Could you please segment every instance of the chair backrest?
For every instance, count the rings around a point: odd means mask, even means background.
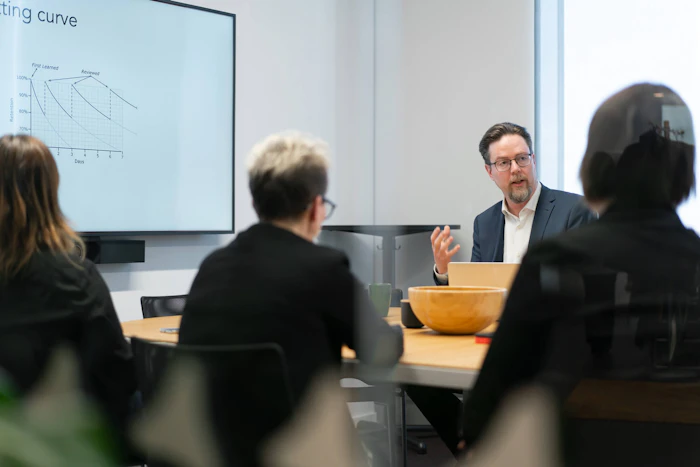
[[[170,344],[148,341],[136,338],[131,338],[131,346],[134,359],[134,363],[138,386],[143,398],[145,406],[149,403],[157,389],[160,381],[175,353],[176,347]]]
[[[695,442],[700,433],[700,280],[691,258],[688,263],[678,262],[678,273],[673,275],[640,273],[636,267],[623,272],[606,264],[584,263],[564,267],[554,266],[540,268],[540,285],[547,290],[547,300],[529,308],[527,316],[548,323],[540,336],[547,348],[536,380],[546,384],[563,401],[566,465],[573,467],[595,465],[601,467],[645,464],[648,459],[664,459],[664,465],[694,465],[700,462],[700,450]]]
[[[288,367],[282,348],[278,344],[267,343],[244,345],[210,346],[170,346],[132,338],[132,347],[136,364],[137,377],[146,407],[155,395],[168,389],[160,386],[160,381],[169,364],[179,358],[193,358],[205,371],[209,414],[219,446],[228,465],[255,465],[259,463],[259,445],[292,415],[295,402],[292,393]]]
[[[521,315],[523,325],[537,322],[554,338],[542,340],[547,345],[537,350],[545,355],[539,372],[552,376],[552,381],[574,383],[581,378],[608,380],[689,383],[700,382],[700,267],[691,258],[689,262],[673,266],[678,270],[674,274],[655,275],[646,270],[620,270],[598,262],[588,261],[570,265],[548,265],[539,267],[537,283],[542,289],[540,302],[527,313]],[[567,383],[560,387],[566,391],[570,389]]]
[[[181,315],[184,311],[187,295],[177,295],[173,296],[142,296],[141,301],[142,313],[144,318],[146,318]]]
[[[680,300],[674,297],[667,301],[660,299],[660,303],[618,308],[592,316],[586,323],[586,334],[593,358],[585,378],[578,381],[566,400],[566,466],[577,467],[595,465],[599,467],[620,467],[646,464],[648,459],[662,459],[665,466],[697,465],[700,461],[700,449],[695,441],[700,435],[700,352],[699,329],[700,307],[691,300]]]
[[[697,296],[670,296],[653,299],[645,298],[645,303],[614,307],[587,317],[584,321],[586,340],[591,350],[591,360],[587,377],[578,382],[566,402],[569,415],[577,418],[637,422],[677,423],[700,425],[700,381],[700,304]]]

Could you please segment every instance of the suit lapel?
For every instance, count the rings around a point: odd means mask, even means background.
[[[503,262],[504,242],[504,236],[505,218],[502,212],[499,210],[499,229],[498,234],[496,237],[497,240],[495,244],[495,248],[491,256],[491,262]]]
[[[543,185],[542,184],[540,198],[536,208],[530,237],[529,246],[540,241],[544,238],[545,231],[552,212],[555,207],[555,196],[552,191]]]

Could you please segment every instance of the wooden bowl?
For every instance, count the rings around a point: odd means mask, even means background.
[[[474,286],[425,286],[423,287],[410,287],[408,291],[409,299],[414,313],[423,324],[438,332],[446,334],[474,334],[487,327],[499,318],[505,301],[507,290],[503,288]]]

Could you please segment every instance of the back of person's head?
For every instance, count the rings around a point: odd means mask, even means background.
[[[682,98],[667,86],[645,83],[630,86],[608,98],[597,110],[590,124],[587,147],[580,169],[580,173],[584,194],[590,204],[612,204],[624,209],[650,209],[676,207],[690,196],[695,187],[694,159],[695,151],[691,113]]]
[[[25,135],[5,135],[0,140],[0,280],[6,280],[16,275],[29,261],[34,254],[43,250],[47,250],[68,255],[79,250],[82,240],[69,226],[59,207],[58,196],[59,176],[56,163],[51,153],[44,143],[33,137]]]
[[[297,220],[309,209],[316,198],[325,196],[328,184],[328,165],[327,146],[324,142],[297,132],[287,132],[269,136],[254,147],[250,155],[248,169],[250,190],[252,195],[254,208],[261,221],[290,221]]]

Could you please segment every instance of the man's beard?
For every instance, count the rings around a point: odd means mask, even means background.
[[[510,183],[522,181],[524,182],[523,186],[517,187],[510,185],[509,194],[509,198],[512,202],[517,203],[522,203],[527,201],[530,197],[532,193],[532,188],[526,178],[521,178],[519,179],[511,180]]]

